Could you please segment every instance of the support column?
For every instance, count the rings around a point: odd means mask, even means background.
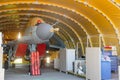
[[[91,37],[87,36],[87,48],[89,45],[89,38]]]
[[[76,54],[75,57],[77,61],[78,59],[78,46],[79,42],[77,42],[76,47]]]
[[[99,38],[99,46],[101,49],[101,41],[102,35],[100,33]]]
[[[120,80],[120,66],[118,66],[118,76],[119,80]]]
[[[0,80],[4,80],[4,75],[3,62],[3,49],[1,45],[2,45],[2,33],[0,31]]]

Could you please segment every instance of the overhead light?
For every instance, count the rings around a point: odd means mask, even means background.
[[[17,64],[22,63],[22,58],[18,58],[14,60],[14,63]]]
[[[88,2],[84,2],[84,3],[87,7],[88,3]]]
[[[18,39],[22,38],[21,37],[21,33],[19,31],[18,35]]]
[[[47,63],[50,63],[50,57],[47,57],[46,60]]]
[[[34,8],[30,8],[30,10],[34,10]]]
[[[36,4],[40,3],[37,1],[39,0],[37,0],[33,3]]]
[[[46,51],[46,53],[49,53],[49,51]]]

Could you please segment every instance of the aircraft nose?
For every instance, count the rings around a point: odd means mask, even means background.
[[[53,28],[51,25],[44,23],[42,23],[38,25],[36,31],[37,36],[42,40],[47,40],[51,38],[53,36],[54,32],[49,31]]]

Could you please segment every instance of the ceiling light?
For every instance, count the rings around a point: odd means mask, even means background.
[[[46,51],[46,53],[49,53],[49,51]]]
[[[22,38],[21,37],[21,33],[19,31],[18,35],[18,39]]]
[[[50,57],[47,57],[46,60],[47,63],[50,63]]]
[[[22,58],[18,58],[14,60],[14,63],[17,64],[22,63]]]
[[[32,4],[38,4],[38,0],[37,0]]]

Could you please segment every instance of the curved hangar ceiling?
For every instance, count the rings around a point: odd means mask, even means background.
[[[38,17],[42,18],[45,22],[52,24],[56,23],[54,22],[59,22],[58,24],[54,26],[60,28],[60,30],[57,34],[64,42],[67,48],[75,48],[77,43],[80,49],[81,47],[82,53],[83,55],[84,53],[86,45],[87,46],[104,46],[108,45],[117,46],[119,53],[120,39],[120,0],[0,0],[0,31],[1,31],[5,34],[4,38],[9,40],[16,39],[17,33],[19,32],[23,32],[27,26],[28,21],[32,18],[34,17]],[[14,38],[13,36],[14,34]]]

